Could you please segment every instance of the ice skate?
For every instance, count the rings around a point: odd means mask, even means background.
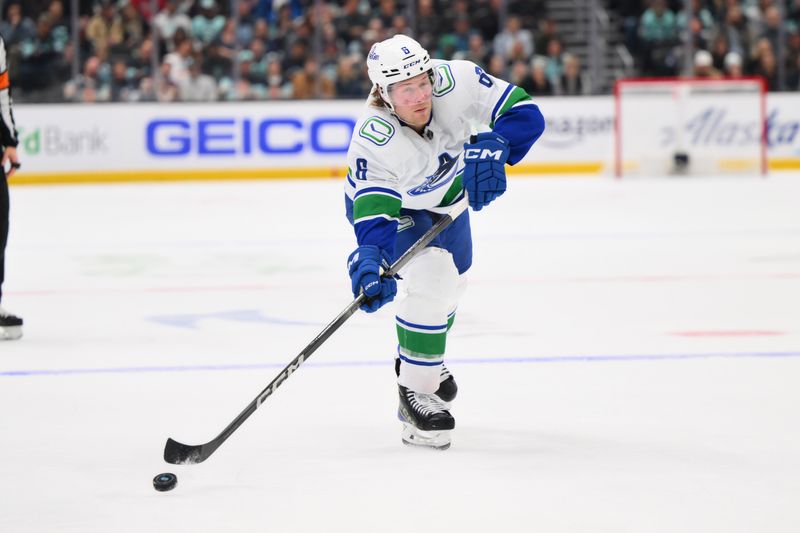
[[[403,423],[402,441],[408,445],[423,446],[443,450],[449,448],[451,441],[450,432],[455,426],[455,421],[438,396],[431,394],[418,393],[399,385],[399,402],[398,417]]]
[[[0,307],[0,340],[15,340],[22,337],[22,330],[23,320]]]
[[[438,389],[434,394],[443,402],[445,409],[449,410],[451,407],[452,401],[456,398],[458,389],[455,379],[446,366],[442,363],[441,367],[439,380],[440,384]],[[400,368],[401,362],[400,358],[395,358],[395,368],[396,374],[399,378],[400,372]]]

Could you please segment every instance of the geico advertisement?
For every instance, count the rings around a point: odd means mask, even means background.
[[[25,170],[36,172],[73,172],[77,171],[240,168],[343,167],[351,133],[365,105],[360,101],[315,101],[220,103],[203,105],[177,104],[19,105],[14,109]],[[613,150],[614,128],[614,100],[609,96],[572,98],[536,98],[547,122],[545,133],[523,162],[609,162]],[[768,96],[767,115],[769,155],[773,157],[800,157],[800,94],[776,94]],[[736,115],[705,109],[702,139],[725,139],[730,131],[751,129],[752,125],[736,123]],[[698,127],[699,122],[688,120],[687,127]]]
[[[363,101],[307,102],[294,101],[277,103],[223,103],[204,105],[170,104],[22,105],[14,110],[25,169],[39,172],[56,171],[200,168],[231,168],[343,166],[352,131],[363,106]]]

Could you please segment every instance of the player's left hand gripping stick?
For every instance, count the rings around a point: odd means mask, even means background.
[[[394,277],[381,277],[381,272],[390,269],[388,254],[377,246],[371,245],[365,245],[357,248],[348,258],[348,268],[351,279],[352,291],[356,299],[362,290],[366,298],[360,307],[363,311],[370,312],[377,311],[380,307],[393,300],[397,292],[397,285]]]
[[[504,193],[506,188],[505,164],[508,158],[510,149],[509,142],[502,136],[493,132],[484,132],[471,137],[470,142],[464,144],[464,160],[465,166],[462,181],[469,198],[469,204],[473,210],[478,211]]]

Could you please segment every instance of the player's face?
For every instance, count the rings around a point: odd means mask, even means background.
[[[430,118],[432,107],[432,86],[428,73],[424,73],[410,79],[389,86],[389,96],[399,118],[412,126],[423,127],[427,124]]]

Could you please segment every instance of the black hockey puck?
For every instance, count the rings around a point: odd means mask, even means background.
[[[176,486],[177,482],[177,475],[170,473],[161,473],[156,476],[153,480],[153,485],[155,490],[163,492],[172,490]]]

